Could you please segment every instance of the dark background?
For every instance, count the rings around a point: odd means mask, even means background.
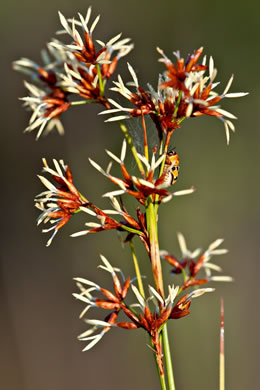
[[[0,388],[7,390],[57,390],[114,388],[119,389],[159,389],[151,351],[146,346],[147,341],[142,330],[133,331],[113,330],[91,351],[83,354],[81,350],[85,344],[76,340],[76,336],[87,328],[77,317],[83,307],[70,296],[76,289],[71,278],[81,276],[109,286],[109,275],[96,268],[100,262],[98,254],[103,253],[113,265],[122,267],[126,274],[134,274],[128,247],[122,250],[114,232],[72,239],[68,235],[81,229],[88,215],[75,218],[57,236],[50,248],[44,247],[49,235],[43,235],[34,222],[38,214],[33,205],[33,196],[43,190],[36,176],[41,170],[41,158],[62,158],[71,165],[77,185],[88,198],[107,208],[109,204],[100,198],[101,194],[113,188],[88,164],[88,155],[105,166],[104,148],[108,148],[118,155],[122,137],[117,124],[103,124],[103,117],[96,117],[99,108],[86,106],[71,109],[62,117],[66,133],[63,138],[54,133],[35,142],[36,133],[22,134],[29,118],[16,97],[26,96],[22,82],[23,76],[11,70],[11,62],[23,56],[38,61],[40,51],[60,27],[57,13],[60,9],[67,17],[86,12],[89,3],[79,0],[75,3],[58,0],[41,2],[11,0],[2,5],[0,30],[2,39],[1,116],[1,184],[2,233],[0,278],[1,298],[1,341]],[[94,15],[100,13],[102,17],[95,31],[94,37],[105,41],[119,32],[134,39],[136,49],[120,63],[119,72],[127,79],[126,60],[134,66],[143,85],[148,81],[156,85],[158,72],[163,70],[154,47],[159,46],[170,56],[173,50],[180,49],[184,56],[203,45],[207,54],[214,56],[222,89],[233,72],[235,76],[232,91],[250,91],[249,97],[225,101],[222,106],[237,115],[236,134],[231,134],[231,145],[227,148],[223,125],[214,118],[201,118],[185,121],[181,130],[175,132],[174,142],[181,159],[180,178],[174,189],[182,189],[194,185],[197,190],[192,196],[180,198],[162,207],[160,219],[160,246],[178,254],[176,231],[183,232],[190,248],[205,247],[219,236],[225,238],[224,247],[228,247],[231,253],[216,259],[228,275],[234,276],[235,282],[231,284],[216,284],[217,291],[193,302],[191,315],[181,320],[169,322],[169,328],[177,390],[196,389],[205,390],[218,389],[219,320],[220,295],[224,297],[225,307],[226,388],[230,390],[259,389],[259,364],[258,343],[259,315],[258,306],[259,260],[257,255],[259,239],[259,4],[255,1],[170,1],[92,1]],[[145,255],[141,262],[148,274],[148,261]],[[166,265],[164,271],[167,282],[172,282]],[[97,317],[94,311],[89,314],[90,319]],[[139,134],[142,127],[137,123]]]

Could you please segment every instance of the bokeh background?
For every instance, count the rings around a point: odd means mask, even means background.
[[[61,10],[67,17],[86,12],[89,2],[78,0],[72,3],[59,0],[40,2],[29,0],[10,0],[2,4],[0,29],[2,38],[1,75],[1,160],[1,195],[2,231],[0,280],[1,298],[1,341],[0,388],[7,390],[69,390],[77,388],[88,389],[158,389],[159,385],[151,352],[146,345],[147,340],[142,330],[133,331],[113,330],[90,352],[82,353],[83,344],[76,340],[76,336],[85,329],[85,325],[77,318],[83,306],[70,296],[76,289],[72,280],[73,276],[81,276],[109,286],[110,276],[98,269],[100,251],[116,266],[123,268],[126,274],[134,274],[128,247],[122,248],[114,232],[72,239],[69,234],[82,229],[87,216],[75,218],[59,233],[50,248],[45,247],[48,236],[41,233],[35,222],[38,213],[33,207],[33,197],[43,189],[36,176],[41,170],[41,157],[62,158],[71,165],[77,185],[86,196],[103,207],[109,207],[100,195],[113,187],[88,164],[88,156],[106,164],[105,147],[118,153],[122,137],[116,125],[102,123],[104,118],[96,117],[97,107],[82,106],[72,109],[62,117],[66,132],[63,138],[54,133],[36,142],[34,133],[22,135],[29,118],[17,98],[26,95],[22,82],[23,75],[11,71],[11,62],[23,56],[39,61],[39,52],[60,27],[56,10]],[[231,145],[227,148],[223,125],[214,118],[200,118],[187,121],[175,134],[174,142],[181,159],[181,171],[175,190],[194,185],[197,190],[192,196],[180,198],[162,207],[160,221],[160,246],[178,255],[176,232],[180,231],[185,235],[190,248],[204,247],[217,238],[223,236],[230,253],[217,259],[228,275],[234,276],[235,282],[231,284],[216,284],[217,291],[192,302],[192,315],[169,324],[169,328],[177,390],[218,389],[219,320],[220,296],[224,296],[225,308],[226,388],[230,390],[259,389],[259,312],[258,308],[259,290],[259,106],[259,2],[250,0],[246,2],[221,0],[214,2],[204,0],[180,2],[174,1],[92,0],[94,13],[102,15],[95,37],[105,41],[119,32],[134,39],[135,49],[126,59],[134,66],[143,85],[148,81],[155,85],[162,67],[157,61],[156,45],[160,47],[170,56],[173,50],[180,49],[184,56],[203,45],[207,54],[214,56],[223,88],[233,71],[235,75],[232,91],[249,91],[250,95],[244,98],[226,101],[222,106],[240,117],[236,124],[237,132],[231,135]],[[143,273],[149,273],[148,260],[142,251]],[[122,60],[118,70],[126,79],[126,60]],[[168,282],[173,282],[166,264],[163,271]],[[140,133],[141,127],[138,121],[130,127]],[[157,139],[151,135],[152,143]]]

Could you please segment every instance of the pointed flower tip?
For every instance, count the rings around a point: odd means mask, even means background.
[[[51,239],[49,240],[48,241],[46,244],[46,247],[49,247],[51,245],[52,239]]]
[[[230,276],[212,276],[210,279],[210,281],[217,282],[234,282],[234,278]]]
[[[83,235],[87,235],[89,232],[89,230],[85,230],[87,231],[82,231],[71,234],[70,237],[75,238],[73,237],[78,237]]]
[[[199,289],[195,290],[191,293],[189,294],[190,296],[190,298],[196,298],[209,292],[214,292],[215,290],[215,288],[206,288],[202,289]]]

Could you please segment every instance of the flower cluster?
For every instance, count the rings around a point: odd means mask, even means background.
[[[228,144],[230,139],[229,130],[236,130],[230,119],[237,119],[234,115],[215,105],[224,98],[232,98],[245,96],[248,93],[228,93],[233,80],[233,74],[228,82],[222,94],[215,93],[214,89],[219,83],[214,81],[217,71],[214,67],[214,62],[211,56],[207,67],[205,55],[201,65],[197,64],[204,48],[200,48],[187,58],[185,63],[179,52],[174,53],[177,58],[177,63],[175,66],[172,62],[159,48],[158,51],[162,56],[159,61],[164,63],[167,69],[163,75],[159,75],[157,92],[148,84],[148,91],[146,91],[140,86],[135,72],[131,65],[128,64],[128,68],[133,80],[133,84],[136,88],[136,92],[132,92],[128,89],[119,75],[112,90],[118,92],[133,104],[136,108],[126,108],[110,98],[109,101],[115,108],[111,110],[101,112],[101,114],[108,114],[121,112],[121,115],[111,117],[106,121],[115,121],[143,115],[149,115],[155,124],[158,132],[159,139],[162,140],[164,133],[173,132],[185,118],[206,115],[215,116],[223,121]],[[205,75],[207,69],[209,74]]]
[[[42,51],[44,65],[41,66],[26,58],[23,58],[14,62],[14,69],[22,72],[30,76],[37,85],[26,82],[24,83],[30,95],[20,99],[25,102],[25,107],[32,111],[33,113],[26,131],[32,131],[38,127],[37,140],[44,131],[47,134],[56,126],[59,133],[63,135],[63,127],[59,119],[60,115],[67,110],[72,105],[79,104],[83,102],[92,102],[99,103],[109,109],[110,107],[104,95],[104,91],[106,82],[114,72],[116,68],[118,60],[129,53],[134,47],[129,38],[120,39],[121,33],[111,39],[106,43],[96,40],[101,48],[96,50],[93,40],[92,34],[99,20],[99,16],[93,21],[90,27],[88,27],[91,16],[91,7],[89,7],[85,18],[79,13],[79,19],[74,18],[68,20],[59,12],[60,21],[64,29],[57,32],[60,34],[66,33],[72,38],[73,42],[69,44],[65,44],[55,39],[48,43],[48,51]],[[73,94],[81,96],[86,101],[75,102],[69,98]],[[78,27],[82,29],[82,35],[77,29]]]
[[[95,19],[90,28],[88,26],[91,14],[91,8],[89,8],[85,18],[79,13],[79,20],[75,19],[67,20],[60,12],[59,14],[61,23],[64,28],[63,32],[69,34],[73,40],[72,44],[66,45],[61,43],[53,42],[50,44],[60,50],[67,50],[75,56],[75,61],[71,64],[65,63],[65,74],[61,75],[62,79],[62,87],[67,91],[77,94],[86,99],[98,102],[109,108],[109,106],[104,95],[105,84],[114,72],[116,68],[118,60],[129,53],[133,47],[129,38],[121,39],[120,41],[121,33],[111,39],[106,43],[99,40],[95,40],[102,48],[96,51],[93,40],[92,34],[99,20],[99,16]],[[84,38],[82,38],[75,26],[82,28]]]
[[[62,135],[64,132],[63,126],[59,118],[62,113],[68,110],[71,104],[68,99],[69,93],[60,86],[60,78],[59,76],[62,71],[65,62],[68,62],[72,60],[71,54],[61,52],[48,44],[49,54],[45,49],[41,52],[43,64],[42,66],[26,58],[22,58],[14,63],[14,69],[20,71],[30,77],[35,84],[25,81],[25,85],[30,95],[21,99],[27,109],[33,113],[29,121],[29,126],[24,130],[29,132],[38,128],[36,139],[38,139],[43,132],[48,133],[56,126],[57,130]]]
[[[53,226],[48,229],[44,229],[43,232],[48,232],[54,230],[53,234],[46,244],[49,246],[59,229],[69,221],[72,215],[82,211],[96,218],[97,222],[86,222],[87,230],[80,231],[71,235],[73,238],[91,233],[95,233],[107,230],[115,230],[128,233],[124,241],[128,242],[136,235],[140,238],[149,254],[150,254],[150,248],[149,235],[147,229],[146,215],[141,210],[138,206],[136,210],[136,218],[130,215],[124,205],[121,195],[127,194],[135,198],[143,207],[146,203],[148,199],[151,195],[154,201],[158,195],[157,203],[166,202],[176,196],[184,195],[192,193],[195,190],[192,188],[185,190],[170,192],[163,187],[171,185],[169,178],[176,166],[176,161],[171,166],[170,157],[166,156],[165,168],[162,175],[158,178],[154,178],[155,172],[165,158],[165,155],[160,156],[156,162],[154,152],[150,164],[144,155],[138,154],[139,159],[142,161],[146,168],[146,174],[143,179],[130,175],[124,163],[126,154],[127,145],[124,139],[122,146],[120,158],[115,155],[110,151],[106,151],[110,158],[119,164],[123,175],[123,179],[110,174],[112,162],[110,162],[107,169],[103,170],[97,163],[90,159],[90,163],[101,173],[121,189],[106,193],[102,196],[109,198],[113,207],[112,210],[102,210],[84,197],[74,186],[70,168],[60,161],[60,165],[54,158],[53,162],[56,170],[51,169],[48,165],[45,159],[43,159],[44,166],[43,171],[51,175],[58,185],[54,185],[43,176],[38,176],[43,184],[47,187],[48,191],[43,192],[36,196],[36,207],[42,211],[38,219],[38,224],[50,222]],[[113,217],[117,215],[122,218],[119,222]],[[120,202],[115,198],[120,195]],[[174,152],[174,158],[177,154]]]
[[[81,207],[89,203],[79,192],[73,184],[73,177],[70,169],[62,160],[58,161],[54,159],[53,162],[56,170],[51,169],[48,165],[45,159],[42,160],[44,165],[43,170],[45,173],[49,173],[57,184],[56,186],[44,177],[38,174],[38,177],[48,190],[43,192],[42,192],[36,196],[35,202],[35,206],[42,211],[42,212],[38,218],[38,224],[50,222],[53,226],[48,229],[44,229],[43,232],[47,232],[54,230],[53,234],[46,244],[49,246],[60,228],[68,222],[73,214],[79,211]]]
[[[155,174],[156,170],[161,166],[166,157],[163,153],[156,162],[155,157],[155,153],[152,154],[151,162],[150,163],[147,157],[139,153],[137,155],[146,168],[146,172],[142,178],[138,178],[130,174],[126,168],[124,162],[126,154],[126,142],[124,139],[122,146],[121,154],[120,158],[115,155],[110,151],[106,151],[111,158],[120,165],[123,176],[123,179],[113,176],[102,169],[97,163],[90,159],[90,163],[101,173],[114,183],[120,187],[120,190],[115,191],[104,194],[103,196],[107,197],[128,194],[138,200],[143,205],[145,205],[147,198],[151,196],[154,200],[157,194],[159,197],[158,202],[165,202],[169,200],[174,196],[184,195],[192,193],[194,191],[193,187],[189,189],[172,193],[164,188],[172,184],[168,179],[169,173],[175,165],[172,165],[169,161],[167,169],[164,170],[161,176]]]
[[[211,271],[221,272],[223,270],[219,266],[210,262],[213,255],[221,255],[226,254],[229,250],[222,248],[217,248],[223,243],[223,239],[218,239],[211,243],[207,249],[208,250],[202,251],[201,249],[197,249],[192,252],[187,249],[186,242],[184,236],[179,232],[177,236],[182,254],[181,260],[178,260],[176,256],[170,254],[165,250],[160,251],[161,258],[167,261],[173,268],[171,272],[174,274],[178,274],[182,273],[184,277],[184,283],[183,281],[182,291],[190,287],[205,284],[211,281],[222,281],[224,282],[233,280],[233,278],[228,276],[212,276]],[[205,272],[205,276],[198,278],[198,273],[203,269]]]
[[[168,296],[164,300],[153,287],[149,285],[149,297],[146,299],[142,296],[130,277],[125,278],[121,270],[117,268],[113,268],[105,257],[101,255],[101,259],[103,263],[99,267],[110,273],[113,281],[114,293],[108,290],[91,281],[81,278],[75,278],[76,283],[81,293],[74,293],[73,296],[83,302],[87,305],[81,313],[79,318],[83,318],[90,308],[100,308],[111,311],[103,320],[95,319],[83,319],[91,328],[81,334],[78,338],[83,341],[89,342],[83,351],[89,350],[102,339],[103,336],[113,327],[117,327],[127,329],[133,329],[142,328],[149,334],[151,341],[161,372],[163,372],[162,346],[160,339],[160,335],[163,325],[170,319],[177,319],[185,316],[189,314],[188,309],[191,303],[191,299],[200,296],[204,293],[214,291],[212,288],[202,289],[198,289],[180,299],[174,304],[175,299],[180,290],[178,286],[168,286]],[[136,303],[129,305],[126,301],[130,285],[137,300]],[[121,311],[126,315],[128,321],[118,321],[118,316]],[[151,301],[155,307],[155,311],[151,309],[149,304]],[[94,292],[101,294],[101,298],[93,295]],[[123,282],[120,282],[117,272],[121,275]]]
[[[124,107],[107,95],[107,82],[115,72],[118,61],[132,50],[133,46],[129,38],[122,38],[120,33],[105,43],[99,40],[94,44],[93,33],[99,20],[99,16],[92,20],[90,6],[85,17],[79,13],[77,18],[67,19],[59,12],[62,30],[57,33],[69,37],[69,44],[53,39],[48,45],[48,51],[42,51],[43,65],[39,65],[24,57],[14,63],[14,68],[31,77],[32,82],[24,82],[30,95],[21,99],[32,114],[26,131],[38,130],[36,139],[55,128],[63,135],[63,128],[59,117],[73,105],[96,103],[106,109],[99,114],[110,114],[109,122],[117,121],[124,136],[120,157],[106,149],[110,160],[106,170],[90,158],[90,164],[117,188],[103,194],[111,203],[112,209],[101,209],[82,195],[74,185],[71,169],[62,161],[53,160],[54,169],[43,158],[43,172],[52,176],[51,181],[39,174],[39,179],[47,189],[36,196],[35,205],[41,212],[38,218],[38,224],[51,224],[44,232],[53,231],[47,243],[48,247],[57,233],[74,215],[83,212],[93,219],[85,223],[86,228],[70,235],[74,237],[110,230],[124,233],[123,241],[130,245],[136,275],[135,279],[125,278],[121,269],[114,268],[102,254],[100,267],[111,275],[113,283],[113,292],[92,281],[82,278],[74,278],[80,291],[73,296],[87,305],[79,316],[91,327],[78,336],[80,340],[87,342],[84,351],[90,350],[112,328],[134,329],[141,328],[149,335],[152,350],[155,355],[162,388],[166,389],[164,374],[164,354],[167,365],[169,387],[174,388],[170,362],[169,344],[166,324],[168,320],[181,318],[190,314],[191,300],[215,289],[198,287],[213,281],[233,281],[229,276],[212,275],[212,271],[221,272],[221,268],[211,262],[212,256],[226,254],[228,250],[219,248],[224,239],[217,239],[205,250],[197,249],[193,252],[188,249],[183,235],[179,233],[178,238],[181,251],[180,258],[159,249],[158,228],[159,206],[177,196],[193,193],[194,188],[171,192],[171,187],[179,179],[180,159],[175,148],[170,147],[171,138],[176,128],[180,128],[183,119],[205,115],[217,117],[223,122],[228,144],[230,139],[230,132],[236,130],[230,119],[237,119],[234,115],[222,109],[218,104],[225,98],[241,97],[247,93],[229,93],[233,79],[232,75],[222,93],[214,92],[219,83],[215,81],[217,72],[212,56],[207,63],[206,55],[199,64],[203,50],[202,46],[185,60],[178,51],[174,53],[177,59],[175,64],[159,48],[160,60],[166,68],[163,74],[159,74],[157,91],[149,83],[147,90],[141,86],[133,67],[127,64],[133,82],[124,83],[119,74],[111,90],[121,95],[131,103],[132,107]],[[142,277],[134,245],[135,235],[143,242],[150,261],[155,288],[149,285],[144,288]],[[122,120],[140,116],[142,121],[143,135],[143,146],[137,150],[134,140]],[[162,260],[166,260],[172,267],[171,274],[182,274],[183,280],[180,286],[169,285],[165,294],[162,266]],[[147,136],[146,115],[150,117],[158,134],[159,144],[155,145]],[[84,317],[92,307],[105,310],[108,314],[100,319],[90,319]],[[126,165],[126,154],[130,151],[138,173],[131,171]],[[136,203],[135,214],[128,212],[125,199],[128,195]],[[111,174],[113,162],[120,166],[120,175]],[[138,288],[133,284],[137,280]]]
[[[60,21],[64,29],[64,30],[57,32],[60,34],[67,33],[73,40],[74,43],[67,45],[53,41],[51,45],[61,50],[66,50],[72,53],[78,61],[80,66],[84,63],[87,67],[98,64],[103,66],[106,65],[102,70],[102,75],[107,79],[111,76],[115,69],[117,63],[120,58],[128,54],[133,48],[133,44],[129,43],[131,38],[127,38],[120,40],[121,34],[120,34],[110,39],[106,44],[100,40],[95,41],[102,47],[97,51],[95,48],[92,35],[95,28],[101,16],[97,16],[89,28],[88,26],[91,16],[91,7],[89,7],[85,18],[78,12],[79,19],[72,18],[67,20],[61,12],[59,12]],[[77,29],[76,26],[81,28],[83,37],[81,35]],[[115,56],[114,53],[118,53]]]
[[[81,211],[86,213],[91,216],[96,218],[97,222],[88,222],[84,225],[88,226],[88,230],[84,230],[70,235],[73,237],[114,229],[120,232],[124,232],[128,233],[125,241],[129,241],[134,235],[138,235],[149,252],[149,243],[148,234],[146,228],[146,223],[144,214],[137,207],[137,220],[128,213],[124,205],[119,203],[115,197],[109,194],[113,210],[102,210],[85,198],[76,188],[73,183],[73,178],[70,168],[64,164],[62,160],[58,161],[54,159],[53,162],[56,170],[49,167],[45,159],[43,159],[43,171],[51,175],[56,184],[56,186],[43,176],[38,176],[47,189],[47,191],[42,192],[36,196],[35,206],[42,211],[38,218],[38,224],[49,222],[52,226],[47,229],[43,229],[43,233],[55,230],[46,245],[49,246],[60,228],[66,224],[70,220],[71,216]],[[117,221],[109,215],[117,215],[123,220]]]

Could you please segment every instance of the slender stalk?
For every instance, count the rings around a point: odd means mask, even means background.
[[[134,266],[135,267],[135,271],[137,279],[138,287],[139,291],[143,297],[144,298],[145,298],[145,294],[143,286],[142,279],[139,266],[138,260],[136,256],[134,245],[132,239],[130,242],[130,246],[132,254]]]
[[[162,271],[160,258],[159,251],[159,247],[157,229],[157,220],[156,215],[157,211],[156,204],[153,204],[151,196],[150,197],[146,206],[146,213],[148,224],[147,223],[149,233],[150,241],[150,245],[152,269],[156,287],[157,290],[164,299],[163,280]],[[166,323],[162,330],[162,339],[164,351],[166,367],[169,387],[170,390],[175,390],[175,386],[171,357],[169,342],[167,328]]]
[[[165,360],[167,372],[168,381],[169,389],[171,390],[175,390],[175,386],[173,370],[172,363],[170,348],[168,335],[167,324],[166,322],[162,330],[162,335],[164,351]]]
[[[100,92],[100,96],[103,96],[104,94],[105,83],[103,82],[100,66],[101,65],[97,64],[96,67],[98,75],[99,84]]]
[[[120,224],[120,227],[125,230],[129,232],[134,233],[138,235],[142,235],[143,233],[143,232],[134,228],[128,226],[124,224]],[[103,211],[100,209],[96,206],[92,204],[91,208],[96,211],[96,210]],[[72,214],[76,214],[83,210],[81,210],[79,207],[79,210],[76,211]],[[86,198],[82,197],[84,196],[80,194],[80,197],[85,201],[87,201]],[[118,223],[117,221],[110,217],[110,218],[113,222]],[[88,205],[90,205],[90,202],[88,202]]]
[[[161,262],[160,260],[158,240],[157,225],[155,214],[154,206],[151,195],[147,200],[146,209],[147,226],[149,234],[150,242],[150,257],[152,266],[152,270],[156,288],[159,294],[164,298],[163,280]]]
[[[142,233],[142,232],[138,230],[127,226],[123,224],[120,224],[120,227],[125,230],[129,232],[134,233],[138,235],[141,235]]]
[[[178,100],[177,98],[176,106],[174,111],[173,116],[176,117],[178,111],[179,105],[181,101],[182,93],[182,91],[179,91]]]
[[[161,387],[162,390],[167,390],[165,378],[164,374],[162,374],[161,375],[160,370],[158,366],[156,357],[154,354],[155,358],[156,364],[159,377],[160,381]]]
[[[151,336],[150,338],[150,342],[152,351],[154,352],[153,354],[155,361],[156,366],[159,378],[161,387],[162,390],[167,390],[165,378],[165,375],[160,372],[159,364],[158,363],[156,353],[154,349],[154,345]]]
[[[225,390],[225,364],[224,345],[224,305],[223,298],[221,298],[221,311],[220,330],[220,351],[219,370],[219,390]]]
[[[136,257],[134,245],[132,239],[130,242],[130,246],[132,254],[135,270],[136,275],[138,284],[138,288],[143,298],[145,298],[145,294],[142,281],[139,265],[137,257]],[[157,370],[159,377],[161,388],[163,390],[167,390],[165,379],[165,375],[160,372],[159,365],[157,361],[157,357],[155,353],[154,354],[155,361],[157,369]],[[152,340],[150,339],[151,344],[152,348],[152,350],[154,346]]]
[[[167,390],[165,379],[164,375],[161,375],[159,371],[159,368],[158,371],[160,380],[161,388],[163,390]]]
[[[120,127],[126,139],[137,164],[138,168],[140,172],[144,177],[145,173],[142,163],[139,158],[137,154],[137,152],[132,140],[132,139],[126,127],[123,123],[119,122]]]
[[[139,265],[135,252],[133,241],[131,239],[130,244],[130,246],[132,254],[135,270],[136,275],[138,284],[138,285],[139,290],[141,294],[145,299],[145,294],[142,281]],[[161,373],[160,370],[156,354],[154,353],[155,362],[156,364],[157,370],[159,377],[161,388],[163,390],[167,390],[165,378],[164,374]],[[152,350],[154,346],[152,340],[150,339],[151,344],[152,348]]]

